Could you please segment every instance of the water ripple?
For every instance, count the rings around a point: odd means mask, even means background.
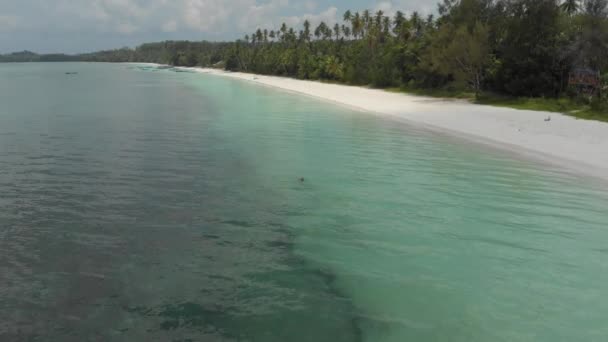
[[[27,101],[21,93],[0,93],[0,285],[0,340],[13,341],[244,341],[587,341],[608,335],[605,324],[608,302],[604,298],[608,253],[605,247],[608,199],[604,188],[553,168],[417,128],[231,80],[176,73],[150,68],[90,64],[69,66],[82,75],[65,85],[59,65],[40,64],[19,70],[37,78],[12,79],[15,89],[29,89]]]

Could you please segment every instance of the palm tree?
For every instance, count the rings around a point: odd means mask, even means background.
[[[426,21],[426,25],[429,29],[430,28],[434,26],[434,16],[433,14],[429,14],[427,17]]]
[[[580,5],[579,0],[565,0],[560,7],[563,11],[569,15],[572,15],[579,11],[580,7]]]
[[[383,22],[382,27],[383,25],[383,34],[384,36],[388,36],[390,35],[391,21],[389,17],[388,16],[384,16],[386,17],[383,17]]]
[[[269,34],[269,36],[274,42],[275,36],[276,38],[275,31],[273,30],[271,30]]]
[[[321,22],[317,28],[316,28],[314,33],[318,40],[321,37],[323,37],[323,39],[331,38],[332,34],[332,32],[330,28],[323,22]]]
[[[320,25],[315,28],[314,32],[314,36],[315,36],[318,41],[322,35],[322,28],[321,24],[323,24],[323,22],[322,21]]]
[[[281,40],[284,41],[285,41],[287,32],[287,25],[284,23],[283,22],[280,29],[281,35]]]
[[[332,32],[328,25],[323,22],[321,22],[319,26],[320,32],[321,30],[321,35],[322,35],[324,40],[332,37]]]
[[[382,10],[378,10],[376,13],[375,22],[375,24],[379,29],[382,23],[382,19],[384,15],[384,12]]]
[[[288,38],[290,42],[291,42],[295,41],[296,37],[296,34],[293,28],[289,28],[288,32],[287,33]]]
[[[393,32],[397,35],[399,36],[402,29],[403,25],[406,21],[406,19],[404,13],[400,11],[397,11],[394,18],[393,23]]]
[[[339,40],[341,32],[341,29],[339,24],[337,22],[334,26],[333,31],[336,40]]]
[[[362,36],[363,23],[360,15],[359,12],[356,12],[353,19],[352,20],[352,33],[355,39],[357,39],[361,34]]]
[[[350,10],[348,10],[344,13],[343,18],[345,22],[350,22],[352,19],[352,14]]]
[[[267,43],[268,41],[268,30],[266,29],[263,30],[264,43]]]
[[[364,31],[369,31],[371,22],[371,14],[369,10],[365,10],[363,13],[362,17],[363,23],[363,28],[366,30]],[[363,35],[365,35],[365,32],[363,32]]]
[[[421,19],[419,13],[416,11],[414,11],[411,16],[410,21],[412,25],[412,26],[417,34],[421,31]]]
[[[331,38],[333,34],[332,29],[328,26],[326,25],[324,29],[324,39],[331,39]]]
[[[311,25],[309,21],[310,20],[305,20],[303,24],[304,28],[304,38],[307,42],[310,41],[311,34],[310,29]]]
[[[256,34],[255,32],[256,40],[259,42],[263,42],[264,36],[263,38],[263,34],[261,30],[262,29],[257,29]]]
[[[343,35],[347,38],[345,39],[349,39],[351,35],[351,31],[350,27],[346,26],[347,25],[342,25],[342,29]]]

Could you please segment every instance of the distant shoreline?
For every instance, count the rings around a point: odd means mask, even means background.
[[[581,120],[560,113],[524,110],[473,104],[463,100],[443,99],[395,93],[382,90],[281,77],[222,71],[217,69],[180,67],[180,69],[206,74],[227,77],[305,95],[398,120],[450,133],[472,141],[505,149],[584,175],[608,180],[608,123],[588,120]],[[151,63],[132,63],[140,65],[160,65]]]

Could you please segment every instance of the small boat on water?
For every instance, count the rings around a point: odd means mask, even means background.
[[[65,72],[66,75],[74,75],[78,74],[78,72]]]

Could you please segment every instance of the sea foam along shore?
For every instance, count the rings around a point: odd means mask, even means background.
[[[310,96],[370,112],[386,116],[450,133],[481,143],[492,145],[553,164],[582,175],[608,180],[608,123],[580,119],[557,113],[522,110],[474,104],[461,100],[441,99],[409,95],[368,88],[300,80],[282,77],[258,75],[201,68],[183,68],[191,71],[234,78]]]

